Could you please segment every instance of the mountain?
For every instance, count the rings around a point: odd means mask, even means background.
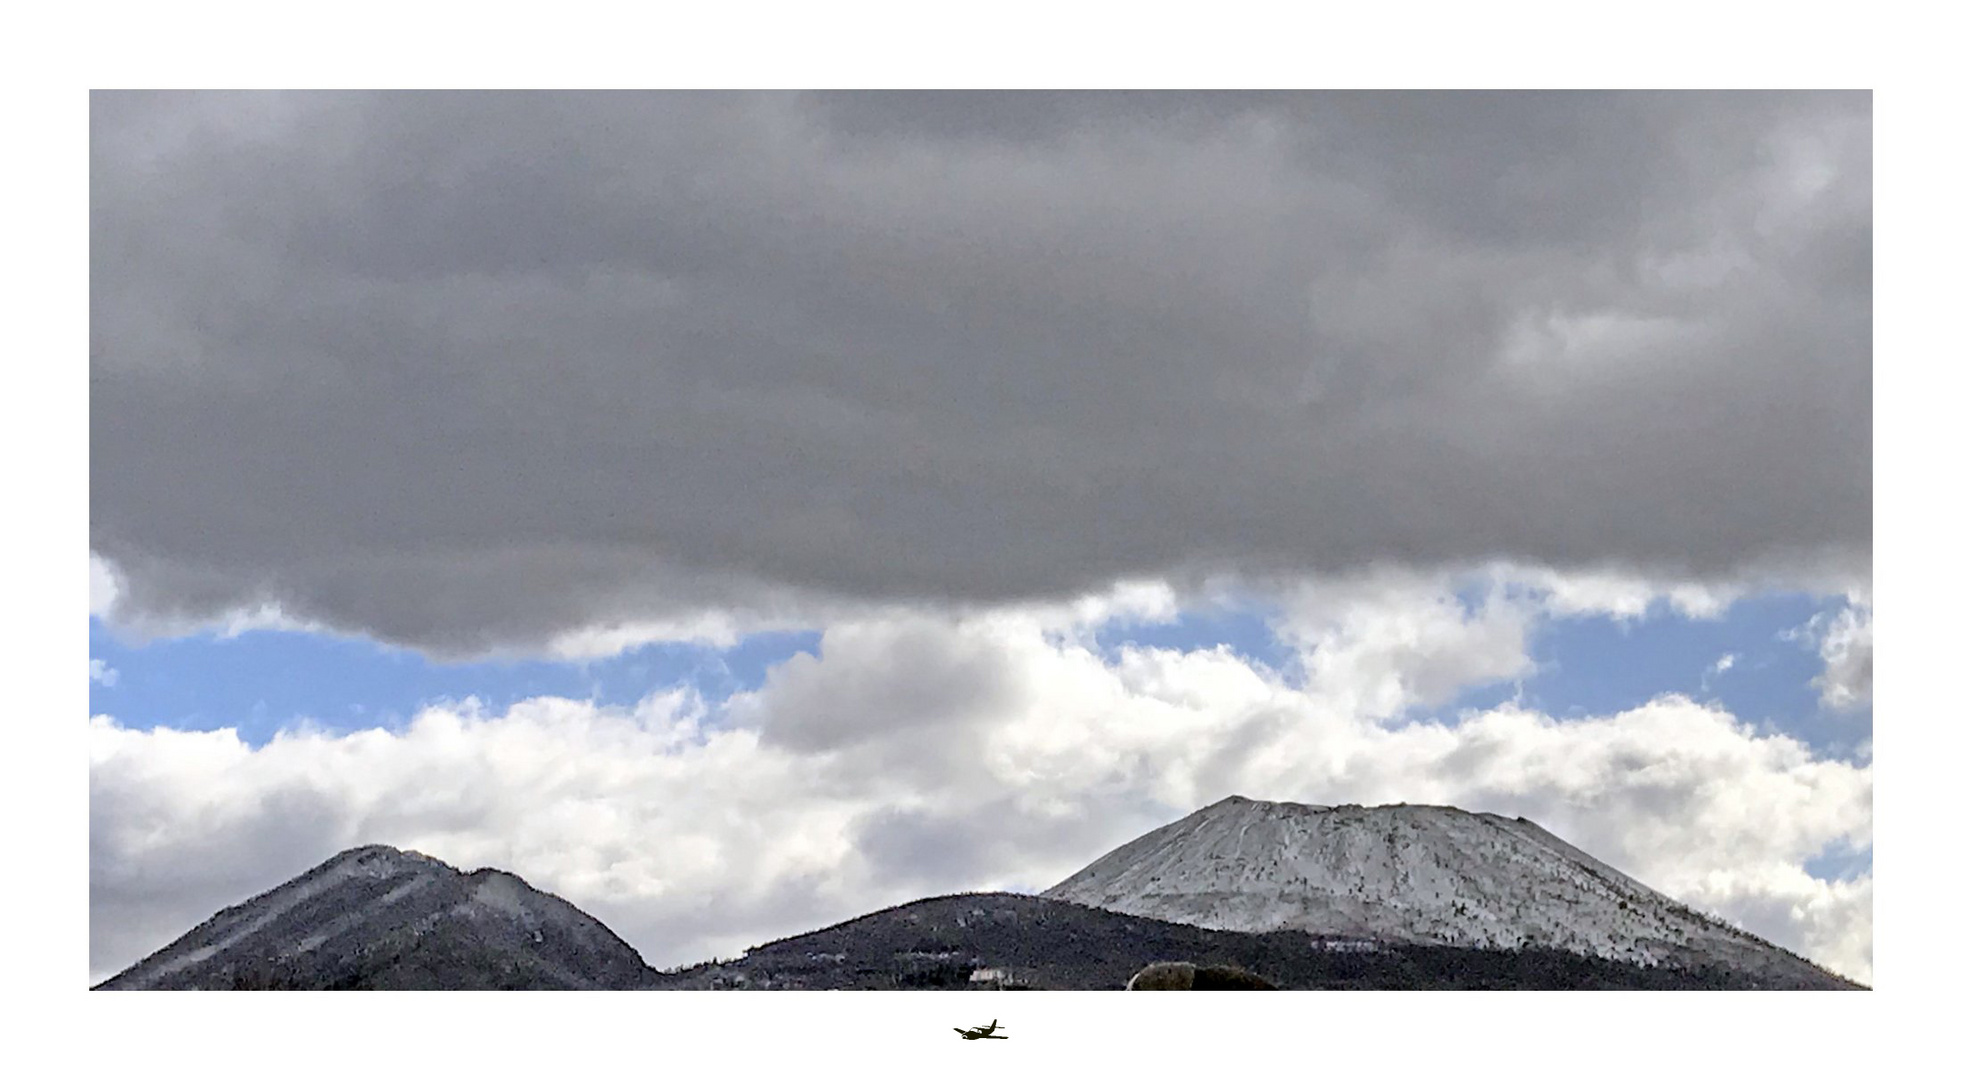
[[[222,911],[167,946],[100,985],[98,989],[431,989],[587,989],[640,987],[654,977],[636,951],[598,921],[557,896],[535,890],[514,874],[488,869],[465,873],[428,856],[378,845],[349,849],[282,885]]]
[[[1041,895],[1139,916],[1222,930],[1257,933],[1289,930],[1377,943],[1497,950],[1544,948],[1639,965],[1731,970],[1753,985],[1804,987],[1846,985],[1845,981],[1755,936],[1709,918],[1586,855],[1528,820],[1434,806],[1333,807],[1251,800],[1235,795],[1125,844]]]
[[[1697,913],[1580,852],[1529,822],[1441,807],[1321,807],[1232,797],[1122,846],[1040,896],[981,892],[920,900],[751,949],[740,959],[659,973],[594,917],[502,870],[462,872],[434,858],[381,846],[355,848],[208,920],[97,989],[1117,989],[1147,963],[1169,961],[1240,967],[1288,989],[1614,988],[1619,989],[1856,988],[1780,948]]]
[[[659,988],[705,990],[991,989],[1034,990],[1122,989],[1133,974],[1152,962],[1170,960],[1234,967],[1257,974],[1285,989],[1747,989],[1773,985],[1724,967],[1677,968],[1608,960],[1555,949],[1494,950],[1444,946],[1377,944],[1289,930],[1260,933],[1213,930],[1024,894],[971,893],[920,900],[751,949],[740,960],[700,965],[671,973]]]

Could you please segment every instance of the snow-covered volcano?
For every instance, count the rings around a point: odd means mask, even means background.
[[[1216,929],[1259,932],[1288,929],[1366,940],[1488,948],[1543,947],[1626,961],[1687,967],[1712,964],[1778,976],[1827,973],[1754,936],[1707,918],[1576,849],[1528,820],[1434,806],[1333,807],[1253,800],[1234,795],[1120,847],[1041,895],[1111,910]]]

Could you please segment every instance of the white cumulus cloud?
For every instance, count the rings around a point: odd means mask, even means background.
[[[1713,704],[1671,695],[1619,713],[1560,720],[1513,704],[1448,720],[1424,711],[1459,686],[1518,673],[1531,612],[1517,597],[1468,602],[1432,583],[1402,580],[1298,596],[1284,623],[1303,656],[1298,678],[1223,649],[1092,648],[1081,622],[1061,633],[1053,610],[949,614],[895,608],[827,626],[818,651],[777,665],[761,686],[713,707],[680,690],[626,708],[540,698],[497,712],[466,704],[425,709],[400,731],[288,732],[255,749],[228,732],[138,731],[101,716],[91,720],[92,970],[106,975],[210,915],[356,842],[391,842],[466,866],[501,865],[595,913],[659,965],[701,960],[916,897],[961,889],[1046,887],[1123,841],[1227,794],[1325,803],[1432,802],[1529,817],[1643,881],[1858,978],[1869,974],[1871,878],[1822,882],[1803,869],[1820,852],[1871,847],[1871,767],[1819,758],[1795,739],[1756,730]]]
[[[1824,667],[1811,684],[1819,693],[1821,701],[1830,708],[1846,711],[1871,701],[1873,672],[1872,608],[1861,596],[1853,596],[1852,602],[1828,619],[1824,614],[1815,616],[1804,625],[1787,632],[1785,636],[1817,650]]]

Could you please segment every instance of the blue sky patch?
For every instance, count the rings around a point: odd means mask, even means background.
[[[126,727],[201,730],[238,727],[241,738],[255,746],[304,717],[334,731],[400,725],[426,704],[474,696],[493,712],[532,696],[562,696],[612,705],[629,705],[658,690],[688,683],[711,701],[760,686],[767,669],[799,652],[816,652],[817,632],[774,632],[751,635],[727,650],[698,644],[654,644],[597,661],[524,661],[435,662],[414,651],[383,646],[364,640],[294,631],[254,630],[231,637],[203,634],[134,646],[121,643],[98,619],[90,619],[90,655],[115,673],[113,683],[91,681],[90,713],[108,713]]]
[[[818,652],[818,631],[759,633],[725,650],[701,644],[656,644],[595,661],[522,660],[446,663],[368,641],[293,631],[255,630],[228,638],[209,633],[136,645],[123,643],[97,619],[90,619],[90,654],[114,679],[91,679],[90,712],[112,714],[126,726],[207,730],[233,726],[254,746],[303,718],[335,731],[400,725],[427,703],[473,696],[494,712],[531,696],[552,695],[626,706],[658,690],[689,684],[711,702],[760,686],[771,667],[800,652]],[[1692,620],[1660,604],[1639,621],[1599,616],[1544,619],[1530,644],[1538,670],[1520,685],[1507,681],[1473,689],[1428,715],[1448,722],[1462,711],[1489,708],[1513,698],[1556,717],[1605,714],[1636,707],[1667,691],[1721,703],[1743,721],[1804,740],[1818,753],[1844,759],[1871,734],[1871,708],[1839,712],[1823,708],[1811,683],[1823,666],[1814,646],[1789,634],[1818,614],[1829,618],[1845,605],[1800,594],[1766,594],[1737,601],[1720,619]],[[1168,624],[1110,623],[1096,631],[1095,645],[1107,659],[1129,645],[1186,650],[1221,646],[1280,671],[1294,670],[1295,657],[1270,629],[1268,609],[1214,607],[1190,609]]]
[[[1115,622],[1099,627],[1095,634],[1096,651],[1107,661],[1114,660],[1123,646],[1188,651],[1226,645],[1238,655],[1283,672],[1296,660],[1292,652],[1272,633],[1268,620],[1272,612],[1254,607],[1206,606],[1182,610],[1174,621],[1163,623],[1137,623]]]
[[[1845,607],[1843,599],[1826,602],[1805,594],[1771,593],[1738,600],[1718,619],[1692,619],[1659,604],[1643,620],[1623,620],[1599,616],[1549,620],[1538,633],[1532,650],[1538,669],[1525,683],[1522,704],[1557,717],[1606,714],[1636,707],[1666,692],[1682,693],[1700,701],[1716,702],[1760,731],[1773,731],[1801,739],[1821,753],[1844,758],[1871,733],[1871,708],[1836,711],[1824,707],[1812,682],[1824,667],[1815,647],[1789,634],[1817,614],[1833,615]]]
[[[1777,732],[1801,739],[1820,754],[1845,760],[1872,734],[1871,707],[1837,711],[1824,707],[1812,682],[1824,667],[1815,647],[1790,633],[1818,614],[1829,619],[1847,606],[1843,599],[1824,600],[1805,593],[1768,593],[1735,601],[1719,619],[1693,619],[1660,602],[1641,619],[1619,619],[1605,615],[1545,618],[1536,628],[1530,646],[1537,670],[1520,684],[1507,679],[1471,689],[1422,716],[1450,722],[1461,712],[1489,709],[1518,697],[1521,704],[1557,718],[1610,714],[1637,707],[1665,693],[1681,693],[1699,701],[1716,702],[1761,732]],[[1249,609],[1188,610],[1171,623],[1144,625],[1109,625],[1095,637],[1101,654],[1110,659],[1125,644],[1185,650],[1227,645],[1240,655],[1297,675],[1294,656],[1271,630],[1268,611]],[[1483,588],[1467,588],[1458,597],[1474,613],[1485,601]]]

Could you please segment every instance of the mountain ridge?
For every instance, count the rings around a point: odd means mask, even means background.
[[[466,873],[429,855],[373,844],[349,848],[282,884],[221,911],[96,989],[193,988],[829,989],[906,987],[1119,988],[1133,969],[1160,959],[1223,963],[1260,971],[1289,988],[1859,988],[1855,984],[1743,931],[1696,913],[1526,820],[1443,807],[1324,807],[1231,796],[1123,844],[1041,894],[964,893],[907,902],[752,948],[739,959],[659,971],[596,918],[506,871],[487,867]]]

